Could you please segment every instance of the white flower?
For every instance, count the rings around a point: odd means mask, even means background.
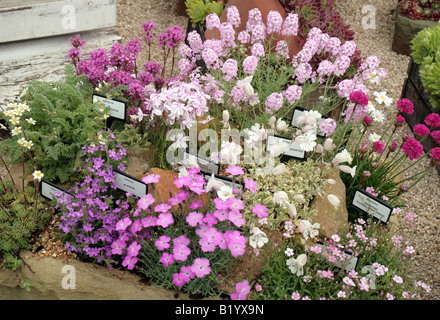
[[[284,163],[282,163],[278,165],[270,171],[270,174],[275,175],[279,175],[283,174],[288,171]]]
[[[304,111],[303,115],[305,118],[305,123],[309,125],[315,125],[322,117],[322,116],[318,111],[314,110],[306,110],[308,111]]]
[[[289,148],[289,143],[285,142],[285,140],[277,140],[270,150],[270,154],[274,157],[277,157],[286,152]]]
[[[285,206],[285,205],[289,204],[289,199],[287,193],[283,191],[279,191],[275,193],[274,192],[273,201],[276,205],[277,204]]]
[[[383,122],[385,120],[385,116],[384,116],[383,112],[382,112],[379,110],[374,110],[371,114],[373,120],[379,122]]]
[[[250,232],[252,235],[249,239],[249,244],[254,248],[260,248],[264,246],[264,244],[268,242],[268,239],[265,233],[258,228],[257,227],[253,227],[250,231]]]
[[[226,164],[234,166],[235,165],[239,162],[239,157],[242,152],[242,150],[241,146],[233,142],[226,141],[222,141],[222,148],[220,152],[220,156],[222,164]]]
[[[36,123],[36,121],[32,118],[28,118],[30,119],[26,119],[27,122],[32,125]]]
[[[315,223],[312,225],[309,221],[305,220],[301,220],[299,224],[298,229],[303,235],[306,241],[307,239],[316,237],[319,233],[318,229],[320,228],[320,224],[319,223]]]
[[[20,124],[20,119],[14,116],[14,118],[13,116],[10,120],[12,124],[16,125]]]
[[[345,149],[339,153],[335,155],[334,159],[331,161],[335,164],[343,163],[344,162],[348,162],[350,165],[352,161],[353,160],[351,156],[347,150],[348,149]]]
[[[191,139],[189,137],[184,135],[184,133],[179,133],[176,135],[174,135],[170,137],[170,140],[173,141],[173,142],[170,147],[171,150],[175,150],[180,148],[185,149],[187,148],[187,143],[185,143]]]
[[[219,190],[225,185],[221,180],[217,179],[215,179],[214,174],[212,174],[207,183],[205,187],[205,189],[207,192],[212,190],[213,189],[218,191]]]
[[[352,168],[348,166],[344,165],[340,165],[342,166],[338,166],[338,169],[346,173],[348,173],[353,177],[354,177],[356,172],[356,168],[357,166],[352,167]]]
[[[34,180],[36,180],[41,181],[41,180],[44,176],[44,175],[41,171],[37,170],[35,172],[34,170],[33,176]]]
[[[306,132],[306,133],[296,137],[295,140],[295,142],[299,144],[302,149],[307,152],[310,151],[314,150],[313,149],[316,145],[316,141],[317,137],[315,133],[311,130],[309,131]]]
[[[229,114],[228,110],[223,110],[222,117],[222,122],[221,120],[222,124],[223,122],[224,128],[229,128]]]
[[[21,138],[17,141],[20,146],[24,147],[27,142],[24,138]]]
[[[371,101],[368,101],[368,109],[367,113],[371,113],[375,111],[376,109],[374,105],[373,105]]]
[[[340,203],[340,199],[336,196],[332,194],[329,194],[327,197],[328,201],[337,209],[339,207]]]
[[[11,135],[14,136],[20,134],[22,132],[20,127],[13,127],[15,128],[11,130]]]
[[[369,74],[368,75],[366,78],[367,81],[368,79],[370,83],[378,85],[379,83],[380,85],[380,78],[377,74],[377,71],[375,70],[373,71]]]
[[[280,118],[280,119],[277,120],[276,126],[276,130],[279,131],[286,131],[288,130],[288,126],[286,122]]]
[[[293,249],[290,248],[286,248],[285,253],[286,255],[290,257],[291,255],[292,257],[294,253]]]
[[[383,91],[384,92],[374,92],[375,100],[378,104],[382,104],[383,102],[386,106],[390,106],[393,100],[393,99],[387,96],[387,92]]]
[[[31,141],[26,141],[23,146],[29,149],[31,149],[32,145],[33,147],[33,142]]]
[[[286,264],[292,273],[297,275],[298,276],[304,275],[303,274],[303,268],[304,266],[307,262],[307,257],[305,254],[301,254],[295,259],[296,258],[291,258],[286,261]]]
[[[291,217],[296,217],[297,215],[297,210],[294,204],[290,203],[288,204],[287,205],[287,206],[289,213]]]
[[[217,192],[218,197],[219,197],[224,201],[228,199],[233,197],[233,190],[231,187],[224,185]]]
[[[375,142],[379,141],[381,137],[381,136],[375,133],[371,133],[373,134],[370,134],[368,139],[372,142],[374,143]]]

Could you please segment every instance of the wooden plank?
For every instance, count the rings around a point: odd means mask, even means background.
[[[116,26],[116,4],[115,0],[28,0],[8,1],[0,1],[0,43],[15,41],[32,39],[57,35],[67,34],[112,27]]]

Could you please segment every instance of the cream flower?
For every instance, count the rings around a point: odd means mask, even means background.
[[[219,197],[224,201],[228,199],[233,197],[233,190],[231,187],[224,185],[217,192],[218,197]]]
[[[307,239],[316,237],[319,233],[320,224],[319,223],[315,223],[312,225],[309,221],[305,220],[301,220],[299,224],[298,230],[302,233],[306,241]]]
[[[373,134],[370,134],[368,139],[372,142],[374,143],[375,142],[379,141],[381,137],[381,136],[375,133],[371,133]]]
[[[279,192],[275,192],[273,196],[273,201],[276,205],[277,204],[284,206],[289,204],[289,199],[287,193],[283,191],[277,191]]]
[[[331,161],[335,164],[343,163],[344,162],[348,162],[350,165],[352,161],[353,160],[351,156],[347,150],[348,149],[345,149],[339,153],[335,155],[334,159]]]
[[[304,275],[303,274],[303,268],[304,266],[307,262],[307,257],[305,254],[301,254],[295,259],[296,258],[291,258],[286,261],[286,264],[292,273],[297,275],[298,276]]]
[[[44,176],[44,175],[41,171],[37,170],[35,172],[34,170],[33,176],[34,180],[36,180],[41,181],[41,180]]]
[[[377,122],[383,122],[385,119],[384,113],[379,110],[374,110],[371,114],[372,119]]]
[[[384,92],[374,92],[375,100],[378,104],[382,104],[383,102],[386,106],[390,106],[393,100],[393,99],[387,96],[387,92],[383,91]]]
[[[253,227],[250,231],[250,232],[252,235],[249,239],[249,244],[254,248],[260,248],[264,246],[264,244],[268,242],[268,238],[267,238],[266,234],[257,227]]]
[[[26,119],[27,122],[32,125],[36,123],[36,121],[32,118],[28,118],[30,119]]]
[[[340,203],[340,199],[336,196],[332,194],[329,194],[327,197],[328,200],[334,207],[336,209],[339,207]]]
[[[11,131],[11,135],[14,136],[20,134],[22,131],[20,127],[14,127]]]

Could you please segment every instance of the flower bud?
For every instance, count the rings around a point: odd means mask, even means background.
[[[336,146],[333,144],[333,140],[331,138],[327,138],[324,143],[324,148],[326,151],[330,151],[334,150]]]
[[[365,127],[369,127],[371,125],[372,121],[372,119],[367,115],[365,115],[363,119],[362,123]]]
[[[316,152],[319,153],[324,153],[324,149],[322,145],[321,144],[317,144],[316,148],[315,149]]]
[[[358,149],[358,152],[362,154],[366,154],[369,150],[369,148],[367,144],[368,143],[363,142],[365,143],[362,143]]]
[[[363,177],[367,179],[371,176],[371,172],[369,171],[363,171]]]
[[[397,148],[397,143],[393,141],[391,145],[389,146],[389,150],[390,152],[394,152]]]
[[[229,122],[229,112],[226,110],[224,110],[222,116],[223,120],[223,124],[224,122],[225,124]]]
[[[372,162],[371,165],[372,168],[375,169],[378,167],[378,163],[376,162]]]
[[[276,118],[277,117],[273,116],[269,119],[268,123],[269,127],[274,128],[274,125],[276,121]]]
[[[407,192],[409,188],[407,184],[402,184],[399,188],[401,192]]]

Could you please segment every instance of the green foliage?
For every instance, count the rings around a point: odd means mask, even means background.
[[[424,29],[417,34],[412,41],[411,48],[413,52],[411,54],[415,63],[420,64],[420,76],[424,87],[430,95],[430,101],[433,107],[438,110],[440,109],[440,30],[440,21],[437,26]]]
[[[5,253],[2,257],[0,254],[0,271],[5,270],[3,269],[8,269],[13,271],[18,281],[19,286],[22,288],[26,289],[26,291],[29,291],[32,285],[32,284],[28,278],[24,277],[21,273],[21,269],[23,264],[23,260],[22,260],[16,256],[9,253]]]
[[[317,251],[317,243],[309,243],[305,245],[296,239],[284,241],[282,246],[271,255],[266,257],[266,262],[262,270],[262,277],[257,281],[262,289],[258,292],[253,292],[248,298],[254,300],[285,300],[309,298],[313,300],[324,299],[368,300],[401,299],[416,299],[423,286],[416,279],[411,271],[412,262],[408,262],[416,254],[408,249],[412,240],[399,237],[384,226],[370,220],[350,225],[350,232],[341,236],[339,241],[325,241],[320,248],[326,248],[327,254]],[[287,260],[297,257],[305,252],[307,260],[299,274],[292,272],[287,264]],[[357,264],[353,271],[346,270],[343,263],[347,263],[353,256],[358,257]],[[353,255],[344,260],[338,259],[341,249],[350,251]],[[292,249],[293,255],[287,256],[286,248]]]
[[[316,165],[314,161],[307,161],[303,162],[295,161],[290,161],[285,164],[280,164],[278,157],[273,168],[268,171],[253,167],[249,167],[248,172],[243,178],[253,179],[260,188],[255,193],[245,192],[243,196],[247,204],[243,211],[243,214],[247,221],[248,227],[258,226],[255,214],[251,209],[257,204],[262,204],[268,208],[268,226],[269,230],[275,230],[283,227],[283,223],[292,219],[292,216],[299,215],[303,220],[314,214],[310,209],[310,204],[313,198],[319,194],[325,183],[326,170]],[[289,203],[295,207],[296,214],[291,214],[292,207],[279,205],[274,202],[274,194],[280,191],[284,191],[287,195],[289,199]]]
[[[29,249],[29,241],[33,233],[44,226],[48,221],[50,217],[49,211],[44,209],[43,204],[37,200],[39,196],[34,187],[26,186],[23,193],[22,189],[15,188],[11,180],[3,180],[0,186],[0,191],[1,195],[0,200],[0,253],[8,253],[15,254],[20,250],[25,248]]]
[[[42,171],[48,180],[65,182],[75,174],[75,169],[78,164],[79,154],[83,146],[96,139],[96,133],[105,127],[105,120],[102,112],[97,110],[91,101],[92,93],[92,88],[84,76],[76,76],[73,65],[66,65],[65,72],[66,81],[58,82],[51,82],[31,81],[29,86],[22,95],[22,99],[32,107],[27,112],[27,116],[33,118],[36,123],[32,125],[23,121],[22,126],[27,132],[27,138],[35,143],[33,149],[35,166]],[[7,139],[0,144],[1,150],[7,152],[12,163],[21,158],[21,147],[17,144],[16,139]]]
[[[219,16],[221,15],[225,4],[221,0],[220,2],[207,0],[186,0],[185,5],[186,3],[187,13],[192,23],[194,28],[198,24],[204,25],[206,16],[210,14],[215,13]]]

